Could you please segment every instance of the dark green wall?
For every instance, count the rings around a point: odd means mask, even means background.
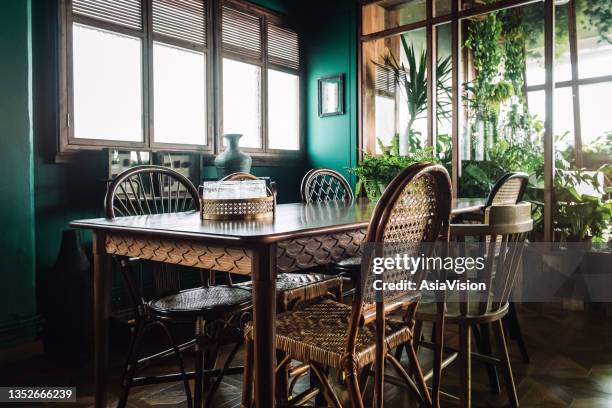
[[[1,0],[0,5],[0,50],[3,56],[0,80],[0,147],[3,153],[0,167],[4,180],[0,181],[2,225],[6,227],[2,239],[6,252],[2,265],[3,283],[0,287],[0,346],[33,339],[38,321],[36,310],[36,296],[45,291],[45,287],[39,284],[51,270],[59,249],[61,233],[72,219],[101,216],[107,166],[105,152],[85,152],[72,156],[69,163],[56,164],[57,136],[56,2],[47,0]],[[253,169],[255,175],[268,176],[278,182],[280,202],[298,201],[300,180],[309,167],[330,167],[340,170],[356,162],[356,84],[355,3],[351,0],[305,2],[297,0],[254,0],[258,4],[294,17],[295,22],[302,23],[305,71],[305,125],[307,140],[307,162],[297,161],[284,166],[260,166]],[[317,113],[317,77],[344,72],[347,76],[347,113],[343,116],[321,119]],[[214,176],[214,170],[206,166],[202,176]]]
[[[30,0],[2,0],[0,4],[0,53],[2,60],[0,67],[0,151],[2,155],[0,162],[0,224],[2,228],[0,243],[3,252],[0,273],[0,278],[2,291],[0,297],[0,346],[7,346],[35,338],[36,318],[35,267],[33,170],[32,109],[32,53],[30,29],[32,24],[30,11],[31,5]]]
[[[329,167],[340,171],[348,177],[345,167],[355,166],[357,158],[357,47],[357,3],[353,0],[336,0],[332,2],[328,1],[308,2],[310,6],[305,9],[311,23],[304,26],[305,42],[304,40],[305,62],[307,73],[307,155],[310,167]],[[322,118],[318,117],[318,78],[339,73],[345,74],[345,115]]]
[[[56,44],[55,40],[57,32],[55,2],[47,0],[33,0],[34,44],[35,135],[35,182],[36,204],[36,241],[41,244],[37,246],[36,260],[38,280],[43,282],[46,275],[50,273],[58,252],[62,230],[67,229],[69,221],[80,218],[102,217],[102,207],[108,168],[105,152],[83,152],[72,156],[68,163],[56,164],[55,159],[57,148],[57,95]],[[268,176],[277,182],[279,189],[279,202],[291,202],[299,199],[299,184],[306,169],[304,161],[298,161],[286,166],[255,167],[252,173],[262,176]],[[290,13],[291,9],[281,0],[259,0],[254,3],[285,13]],[[203,177],[216,177],[215,168],[207,166],[203,170]],[[89,234],[84,233],[84,243],[89,243]],[[45,287],[39,287],[39,294],[45,291]]]

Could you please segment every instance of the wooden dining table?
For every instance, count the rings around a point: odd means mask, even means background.
[[[71,227],[93,230],[94,278],[94,331],[95,353],[94,357],[95,407],[107,407],[107,380],[109,353],[108,331],[111,314],[110,300],[111,274],[108,268],[109,255],[126,256],[205,269],[249,275],[253,282],[253,291],[255,401],[256,407],[267,408],[275,406],[275,352],[276,278],[278,272],[291,272],[331,263],[358,254],[375,204],[361,201],[349,202],[336,202],[321,204],[277,204],[274,220],[264,221],[215,221],[201,220],[198,212],[193,212],[82,220],[70,222]],[[453,213],[457,214],[482,210],[484,199],[459,199],[453,201]]]

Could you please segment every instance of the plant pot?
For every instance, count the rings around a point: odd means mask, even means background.
[[[244,135],[240,134],[225,134],[224,137],[227,142],[227,148],[215,158],[214,163],[216,167],[218,179],[221,179],[230,174],[238,172],[242,172],[249,173],[251,168],[252,158],[240,150],[239,145],[239,139]]]
[[[592,236],[587,236],[583,237],[572,235],[565,237],[565,241],[573,246],[586,250],[587,250],[591,249],[592,245]]]

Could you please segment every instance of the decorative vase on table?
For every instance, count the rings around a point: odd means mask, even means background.
[[[240,150],[239,145],[239,139],[244,135],[240,134],[225,134],[224,137],[226,140],[227,148],[215,158],[214,163],[217,170],[217,175],[219,179],[236,172],[244,172],[249,173],[251,168],[252,158]]]

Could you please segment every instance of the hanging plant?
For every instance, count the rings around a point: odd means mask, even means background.
[[[585,18],[582,22],[584,27],[588,29],[592,27],[596,28],[599,34],[600,38],[599,42],[606,42],[612,45],[612,1],[592,0],[583,0],[583,7],[581,11],[583,12]]]

